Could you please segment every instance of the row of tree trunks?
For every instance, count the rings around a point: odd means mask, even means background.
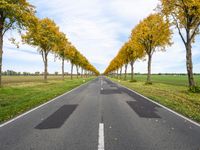
[[[81,77],[86,77],[87,78],[91,73],[85,70],[85,73],[84,70],[85,69],[81,68],[81,75],[80,73]],[[74,64],[71,64],[71,76],[70,74],[71,78],[72,80],[73,78],[73,70]],[[79,75],[79,68],[76,64],[76,67],[77,75],[76,75],[78,79]]]
[[[117,69],[116,72],[111,73],[113,74],[114,77],[116,73],[116,78],[118,79],[122,79],[122,68],[124,67],[120,67],[120,69]],[[131,61],[130,63],[131,67],[131,80],[135,79],[134,78],[134,65],[135,61]],[[127,78],[127,70],[128,64],[125,64],[125,73],[124,80],[128,79]]]

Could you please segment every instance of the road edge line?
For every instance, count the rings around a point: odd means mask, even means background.
[[[9,124],[10,123],[11,123],[20,118],[38,109],[58,99],[59,99],[59,98],[64,96],[77,89],[83,86],[88,84],[96,79],[96,78],[92,80],[91,80],[76,87],[72,89],[71,90],[64,93],[46,102],[38,106],[36,106],[36,107],[29,110],[23,113],[18,116],[17,116],[12,119],[5,122],[1,124],[0,123],[0,128],[1,128]]]
[[[200,124],[190,119],[185,116],[182,116],[184,115],[177,113],[179,112],[176,112],[173,110],[155,101],[137,92],[132,89],[129,88],[125,86],[118,83],[114,82],[111,80],[111,82],[118,84],[116,85],[123,87],[136,94],[153,103],[156,104],[169,111],[186,120],[190,122],[191,123],[192,123],[197,126],[200,127]]]

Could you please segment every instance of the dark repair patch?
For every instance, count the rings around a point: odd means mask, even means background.
[[[148,118],[160,118],[160,116],[156,113],[156,109],[154,108],[158,107],[157,105],[151,102],[150,102],[143,100],[144,101],[140,100],[136,100],[138,101],[127,101],[127,104],[137,113],[139,117]]]
[[[121,91],[118,89],[104,89],[100,91],[100,94],[108,95],[113,94],[121,94]]]
[[[43,121],[38,125],[34,128],[39,129],[45,129],[60,128],[73,112],[76,108],[79,105],[64,105],[51,115]]]

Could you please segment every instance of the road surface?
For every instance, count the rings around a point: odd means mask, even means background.
[[[55,100],[20,117],[7,124],[0,126],[0,150],[200,150],[200,127],[160,106],[153,103],[140,96],[135,93],[113,83],[110,80],[103,77],[100,77],[82,86],[71,92],[60,97]]]

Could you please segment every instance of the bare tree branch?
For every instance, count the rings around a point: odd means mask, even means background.
[[[191,41],[194,37],[196,34],[196,32],[200,25],[200,22],[199,22],[193,31],[192,36],[191,34],[190,43]]]
[[[14,22],[10,22],[7,26],[8,27],[4,28],[3,35],[12,27],[13,23]]]
[[[181,32],[180,28],[178,24],[178,22],[174,15],[172,13],[172,16],[176,24],[176,26],[178,30],[179,34],[181,37],[181,38],[185,45],[186,45],[186,42]]]

